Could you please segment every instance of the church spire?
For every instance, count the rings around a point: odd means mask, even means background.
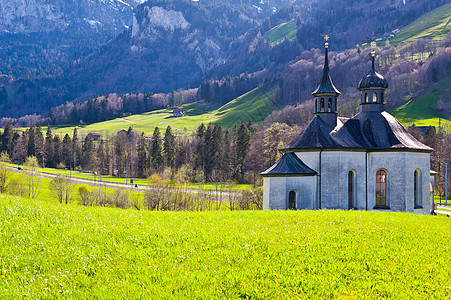
[[[323,72],[321,80],[317,88],[312,93],[315,99],[315,107],[314,114],[319,116],[324,122],[333,128],[335,128],[337,121],[337,116],[338,112],[337,105],[337,98],[340,94],[340,93],[333,83],[330,74],[328,54],[328,40],[329,38],[326,34],[325,39],[326,40],[325,47],[325,56]]]
[[[327,93],[333,93],[337,94],[337,96],[341,94],[338,90],[334,85],[331,78],[330,73],[329,65],[328,52],[328,44],[327,40],[330,38],[326,35],[325,40],[326,38],[325,49],[325,59],[324,63],[323,74],[320,82],[317,88],[312,93],[313,96],[316,97],[316,94]]]

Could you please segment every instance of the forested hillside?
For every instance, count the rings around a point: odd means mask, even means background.
[[[270,73],[273,78],[284,72],[286,65],[305,50],[312,52],[311,47],[321,47],[323,37],[327,32],[333,39],[335,50],[341,51],[365,40],[376,39],[401,26],[406,25],[425,13],[447,2],[447,0],[423,1],[387,1],[384,10],[380,9],[380,1],[371,0],[364,3],[353,1],[302,1],[288,7],[290,1],[276,1],[274,6],[264,1],[260,4],[242,1],[222,2],[215,1],[197,2],[177,0],[168,2],[153,1],[140,5],[135,11],[131,27],[88,57],[74,61],[65,68],[56,68],[64,75],[53,77],[43,76],[32,80],[22,79],[11,81],[2,77],[3,84],[7,92],[0,104],[0,115],[15,117],[33,113],[46,114],[50,107],[75,99],[86,100],[96,95],[105,95],[112,92],[123,94],[131,92],[154,93],[197,87],[203,82],[223,78],[246,78],[256,72]],[[273,27],[285,22],[290,22],[297,27],[297,38],[273,44],[265,38],[265,33]],[[233,91],[226,97],[219,102],[232,99],[238,95]],[[269,18],[263,19],[268,14],[275,8],[276,12]],[[36,50],[36,58],[43,53]],[[249,85],[247,91],[256,87]]]

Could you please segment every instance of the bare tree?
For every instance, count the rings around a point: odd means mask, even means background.
[[[38,175],[37,172],[37,168],[39,167],[37,159],[35,156],[29,156],[26,160],[25,165],[27,169],[27,172],[25,177],[25,181],[26,185],[28,188],[28,197],[32,199],[36,198],[40,190],[41,184],[41,180]]]
[[[50,187],[51,191],[55,194],[59,202],[62,204],[62,203],[69,204],[72,198],[72,193],[75,188],[75,184],[73,184],[71,180],[67,178],[60,175],[57,175],[50,183]]]

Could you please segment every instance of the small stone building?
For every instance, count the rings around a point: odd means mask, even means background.
[[[337,100],[340,93],[331,80],[328,59],[328,45],[326,42],[325,60],[322,78],[317,88],[312,94],[315,100],[314,117],[306,128],[292,141],[281,150],[284,156],[270,168],[262,173],[264,193],[263,209],[348,209],[402,211],[418,213],[430,213],[430,153],[432,149],[416,140],[395,118],[385,111],[384,93],[388,85],[384,77],[375,71],[374,52],[372,54],[372,69],[361,80],[358,87],[361,93],[361,112],[352,118],[338,117]]]

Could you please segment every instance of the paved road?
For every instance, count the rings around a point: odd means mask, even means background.
[[[92,186],[106,186],[111,188],[122,189],[130,189],[137,192],[145,192],[146,190],[153,189],[153,187],[141,185],[136,188],[131,184],[117,183],[105,181],[85,179],[76,177],[70,177],[72,181],[86,184]],[[193,193],[197,193],[201,192],[206,193],[211,195],[224,196],[237,196],[242,194],[239,191],[230,193],[225,191],[206,190],[202,191],[197,189],[188,189],[189,192]],[[40,172],[35,172],[39,178],[54,178],[58,176],[55,174]],[[19,171],[16,167],[5,166],[14,172],[19,173],[28,173],[29,171],[24,169]]]
[[[443,214],[451,216],[451,211],[449,210],[442,210],[445,209],[451,209],[451,206],[443,206],[437,205],[436,209],[436,213],[439,214]]]

